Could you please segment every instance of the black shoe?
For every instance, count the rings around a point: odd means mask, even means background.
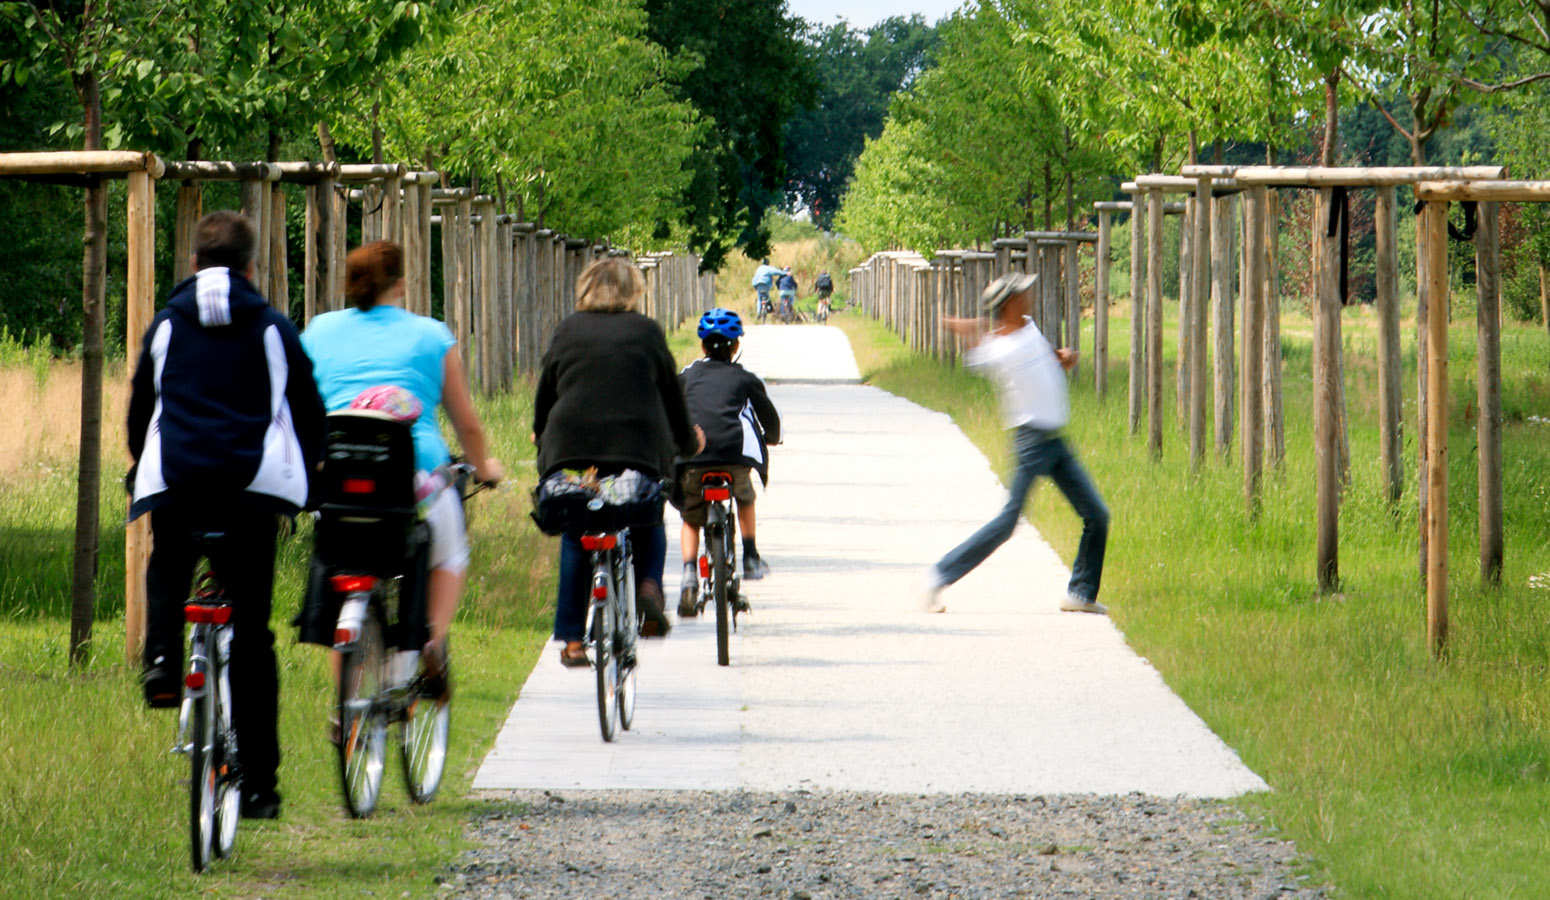
[[[242,799],[240,815],[244,819],[275,819],[279,816],[281,801],[280,795],[273,789],[245,792]]]
[[[747,580],[760,580],[768,574],[769,570],[768,565],[758,556],[744,556],[743,577]]]
[[[141,679],[146,706],[153,709],[175,708],[180,705],[182,697],[182,682],[176,671],[163,665],[152,664],[145,667],[142,672]]]
[[[665,637],[672,629],[672,623],[665,614],[661,589],[654,581],[643,581],[636,591],[637,611],[642,618],[640,634],[644,637]]]
[[[424,679],[423,687],[424,693],[442,703],[449,701],[452,692],[449,649],[445,640],[439,644],[433,641],[424,645],[421,654],[421,661]]]

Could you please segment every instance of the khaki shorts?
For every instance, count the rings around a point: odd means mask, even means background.
[[[680,512],[685,523],[697,528],[705,527],[708,506],[703,496],[701,478],[707,472],[726,472],[732,476],[732,495],[739,505],[752,505],[755,501],[755,494],[751,478],[751,467],[744,465],[721,465],[717,466],[694,466],[685,468],[681,477],[682,501]]]

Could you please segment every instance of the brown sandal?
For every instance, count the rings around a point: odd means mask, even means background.
[[[584,645],[579,644],[573,647],[568,645],[560,650],[560,661],[566,668],[581,668],[591,666],[591,661],[586,652]]]

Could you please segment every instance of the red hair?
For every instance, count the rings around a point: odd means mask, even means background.
[[[403,252],[396,242],[381,240],[357,248],[349,253],[346,259],[345,292],[346,298],[359,309],[366,310],[377,305],[379,298],[396,284],[403,276]]]

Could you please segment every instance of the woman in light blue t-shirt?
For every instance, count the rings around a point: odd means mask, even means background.
[[[468,462],[474,466],[476,480],[498,482],[504,475],[500,461],[487,455],[485,435],[470,394],[462,362],[450,331],[440,321],[408,312],[402,307],[404,292],[402,249],[394,242],[378,241],[353,250],[347,257],[345,294],[354,307],[314,317],[302,337],[303,346],[313,361],[315,377],[328,412],[344,409],[365,389],[389,384],[410,391],[424,409],[412,427],[417,469],[426,474],[451,460],[434,411],[438,405],[445,411]],[[423,653],[429,673],[437,677],[445,670],[446,638],[464,586],[468,554],[461,504],[453,491],[443,490],[426,515],[431,534],[428,614],[431,638]]]

